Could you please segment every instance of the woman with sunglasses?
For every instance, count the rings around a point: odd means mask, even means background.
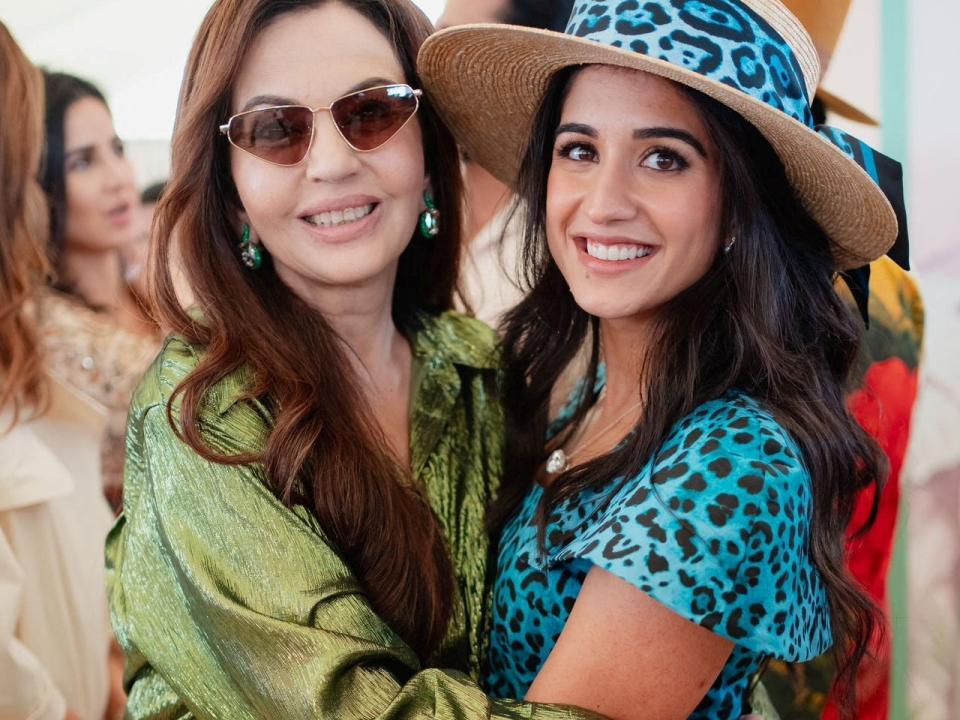
[[[440,32],[425,43],[418,62],[430,97],[473,159],[516,189],[524,203],[527,298],[506,317],[505,344],[508,457],[496,520],[504,530],[500,539],[488,681],[495,695],[580,705],[617,718],[732,718],[745,712],[752,679],[768,658],[805,662],[833,647],[842,688],[849,688],[878,623],[876,610],[844,566],[845,535],[858,492],[878,486],[885,473],[882,454],[844,406],[844,389],[856,360],[862,326],[833,287],[836,271],[860,267],[886,252],[904,228],[898,165],[836,129],[814,126],[809,103],[819,77],[816,51],[801,25],[776,0],[673,0],[642,3],[577,2],[565,34],[514,27],[465,26]],[[550,417],[550,402],[568,366],[586,347],[590,368],[558,417]]]
[[[502,425],[491,330],[450,311],[460,249],[458,156],[452,138],[420,98],[414,56],[432,27],[408,0],[338,1],[218,0],[202,24],[188,62],[173,145],[172,175],[160,204],[152,259],[158,312],[174,333],[136,392],[130,414],[124,510],[107,542],[110,595],[115,631],[128,659],[129,716],[226,718],[587,717],[573,710],[489,701],[476,684],[488,630],[488,550],[483,518],[500,474]],[[185,312],[178,302],[169,268],[174,237],[197,307]]]

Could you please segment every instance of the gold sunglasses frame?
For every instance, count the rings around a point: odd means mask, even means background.
[[[364,150],[356,147],[347,139],[337,123],[333,120],[333,125],[338,134],[351,150],[362,153],[372,152],[381,148],[403,130],[418,112],[423,91],[415,88],[405,83],[393,83],[386,85],[374,86],[345,94],[333,100],[329,106],[321,106],[313,109],[305,105],[280,105],[257,108],[234,114],[228,118],[227,122],[219,126],[220,134],[226,136],[229,143],[239,150],[247,153],[265,162],[282,167],[293,167],[303,162],[309,155],[316,132],[316,124],[315,119],[311,127],[310,138],[303,156],[295,163],[279,163],[265,158],[237,145],[230,136],[229,131],[230,126],[236,118],[258,112],[288,108],[303,108],[310,111],[315,118],[316,114],[322,111],[330,112],[333,106],[342,100],[363,93],[397,87],[407,87],[411,92],[416,102],[413,111],[409,116],[388,138],[375,147]]]

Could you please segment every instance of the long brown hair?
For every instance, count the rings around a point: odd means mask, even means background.
[[[301,503],[312,510],[365,589],[374,609],[425,659],[435,650],[445,634],[452,607],[453,572],[437,519],[417,486],[404,476],[362,394],[341,342],[320,314],[312,310],[279,280],[268,259],[257,273],[242,267],[237,255],[236,218],[241,205],[231,177],[227,142],[218,134],[218,126],[228,117],[231,91],[245,52],[260,32],[280,15],[321,5],[324,0],[218,0],[203,21],[188,61],[173,142],[172,176],[157,209],[152,262],[153,294],[162,321],[176,333],[206,348],[202,361],[173,394],[182,397],[181,436],[200,456],[222,463],[263,462],[268,486],[285,504]],[[455,142],[425,101],[419,112],[426,162],[444,224],[438,237],[426,241],[411,228],[412,240],[400,259],[392,307],[395,323],[404,331],[414,330],[421,312],[434,313],[451,308],[460,251],[460,174]],[[198,421],[205,396],[222,379],[243,366],[253,373],[249,395],[263,400],[273,412],[273,425],[264,449],[233,457],[220,456],[204,443]],[[409,0],[336,0],[364,15],[391,41],[409,84],[419,87],[414,58],[433,26]],[[174,239],[203,320],[198,322],[180,307],[170,270]]]
[[[610,478],[633,478],[658,451],[673,425],[704,403],[719,398],[734,387],[767,407],[798,443],[811,478],[813,502],[809,551],[827,590],[833,627],[839,690],[846,709],[852,708],[855,674],[879,625],[877,610],[845,567],[845,539],[857,496],[863,489],[875,488],[872,524],[887,466],[881,450],[850,414],[844,399],[856,365],[862,332],[859,322],[834,289],[835,264],[830,254],[830,240],[795,197],[779,157],[759,132],[729,108],[700,93],[680,86],[701,114],[723,158],[724,237],[737,237],[730,254],[719,255],[704,277],[668,302],[661,312],[643,364],[641,396],[646,399],[640,419],[627,440],[611,452],[562,475],[546,490],[538,515],[541,530],[555,505],[587,489],[607,485]],[[507,378],[504,394],[508,417],[507,460],[503,493],[490,519],[494,527],[502,526],[529,487],[530,479],[544,459],[550,395],[560,375],[587,341],[591,343],[587,387],[594,387],[600,358],[598,323],[577,305],[547,248],[545,234],[547,180],[552,160],[553,139],[568,87],[577,70],[573,67],[554,76],[540,110],[520,173],[519,194],[527,205],[524,250],[526,282],[532,287],[524,301],[507,316],[504,341]],[[562,437],[570,437],[590,408],[583,402]]]
[[[38,408],[42,403],[44,392],[44,374],[35,329],[27,313],[27,304],[33,297],[34,290],[43,284],[48,271],[44,250],[47,234],[46,207],[37,178],[43,144],[43,86],[40,72],[29,62],[4,24],[0,23],[0,170],[0,383],[0,410],[12,406],[12,424],[16,424],[22,411],[28,407]]]

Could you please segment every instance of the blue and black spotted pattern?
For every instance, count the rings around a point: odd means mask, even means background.
[[[565,32],[570,35],[653,57],[697,73],[747,94],[800,122],[817,132],[862,167],[889,197],[902,193],[901,179],[895,170],[886,167],[891,161],[861,141],[834,128],[815,125],[803,72],[789,43],[762,17],[740,0],[624,0],[605,2],[578,0],[575,4]]]
[[[634,479],[612,483],[611,489],[584,493],[555,512],[547,529],[546,557],[538,551],[534,516],[543,491],[535,484],[506,528],[500,543],[488,682],[492,692],[499,697],[523,697],[556,642],[591,567],[597,565],[627,581],[678,614],[732,641],[736,646],[718,678],[691,717],[699,719],[737,718],[745,708],[749,679],[767,655],[789,661],[805,661],[827,651],[832,641],[826,591],[808,553],[812,501],[810,479],[794,441],[769,413],[744,394],[732,393],[703,405],[673,428],[661,450]]]
[[[583,2],[576,5],[566,30],[567,34],[626,49],[666,61],[740,90],[774,107],[808,126],[814,126],[803,73],[789,44],[762,18],[741,2],[733,0],[626,0],[619,2]]]

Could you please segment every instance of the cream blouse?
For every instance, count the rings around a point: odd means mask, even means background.
[[[105,594],[103,543],[113,518],[102,494],[99,454],[105,418],[63,385],[53,384],[51,407],[41,418],[20,423],[8,432],[9,414],[0,414],[0,535],[0,719],[61,720],[68,708],[83,718],[102,719],[108,700],[108,656],[111,636]]]

